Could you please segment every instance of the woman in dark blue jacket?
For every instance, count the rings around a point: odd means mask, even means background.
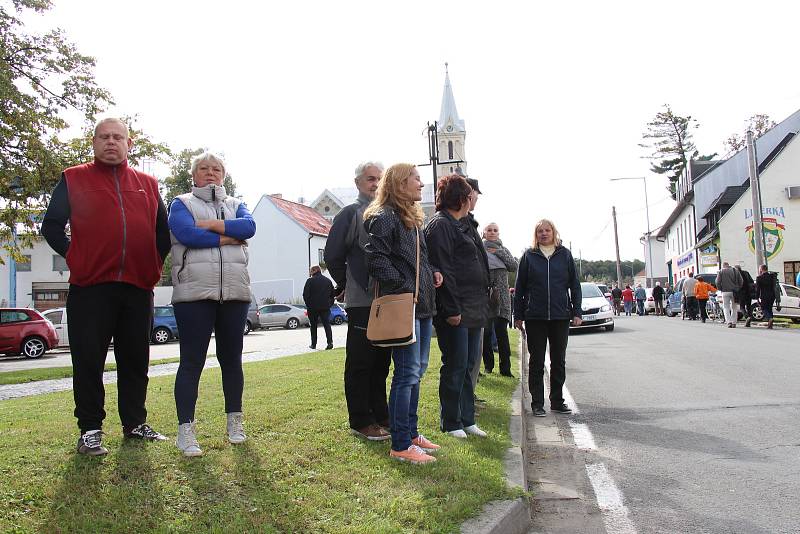
[[[532,398],[532,409],[535,416],[544,417],[544,359],[548,341],[550,345],[550,403],[552,411],[567,414],[572,410],[565,404],[562,391],[565,380],[565,358],[570,322],[577,327],[581,324],[581,290],[573,257],[569,249],[561,245],[561,240],[553,222],[543,218],[535,225],[533,245],[521,258],[515,288],[514,311],[515,327],[527,332],[527,340],[530,357],[529,362],[529,388]]]
[[[441,409],[441,430],[454,437],[463,439],[470,435],[486,437],[486,433],[477,426],[475,419],[473,382],[470,372],[480,360],[481,352],[482,328],[488,320],[488,273],[485,267],[485,252],[480,242],[472,238],[469,227],[461,221],[469,212],[472,189],[463,177],[454,174],[440,178],[436,198],[436,212],[425,228],[431,262],[440,269],[444,282],[436,291],[437,314],[434,323],[442,356],[439,390]]]

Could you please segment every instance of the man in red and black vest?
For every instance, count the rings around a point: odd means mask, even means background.
[[[128,166],[127,156],[132,145],[127,126],[119,118],[101,120],[95,127],[93,138],[94,162],[67,168],[55,188],[42,225],[42,233],[52,249],[65,258],[70,272],[67,311],[71,353],[74,372],[73,383],[76,415],[81,434],[77,448],[79,453],[94,456],[108,454],[102,443],[102,424],[105,417],[103,374],[107,352],[112,338],[117,366],[118,406],[125,437],[159,442],[167,438],[147,425],[145,404],[148,381],[149,351],[153,288],[160,278],[163,262],[170,249],[166,210],[159,193],[156,179]],[[64,230],[69,222],[70,236]]]

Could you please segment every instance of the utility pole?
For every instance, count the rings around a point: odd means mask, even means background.
[[[621,290],[622,282],[622,270],[619,251],[618,236],[617,222],[615,206],[612,206],[612,214],[614,229],[615,246],[616,258],[616,266],[617,280],[618,286]]]
[[[756,264],[756,270],[760,269],[760,265],[767,265],[764,234],[763,227],[760,185],[758,170],[756,149],[754,141],[753,132],[748,130],[746,136],[747,149],[749,164],[750,183],[753,211],[753,230],[755,246]]]

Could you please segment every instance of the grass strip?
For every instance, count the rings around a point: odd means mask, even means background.
[[[72,392],[63,392],[3,401],[0,418],[0,532],[198,532],[349,532],[380,533],[458,532],[461,522],[478,513],[485,502],[519,496],[522,492],[506,487],[502,459],[511,443],[509,433],[510,399],[517,381],[492,374],[482,378],[476,393],[487,401],[477,420],[490,437],[459,440],[438,432],[438,372],[440,356],[434,340],[429,371],[421,382],[419,430],[443,447],[435,464],[417,467],[389,459],[389,442],[366,442],[349,435],[342,381],[343,349],[246,364],[244,405],[249,441],[236,447],[225,441],[225,418],[220,369],[204,370],[197,407],[198,437],[205,454],[201,458],[183,459],[172,442],[146,443],[123,440],[116,412],[116,386],[107,386],[106,446],[111,450],[106,458],[87,458],[73,453],[78,434],[72,414]],[[149,423],[174,438],[176,425],[172,377],[157,377],[150,380],[148,397]],[[510,339],[514,350],[512,368],[517,369],[517,332]]]
[[[17,384],[53,379],[70,378],[73,376],[73,366],[64,366],[62,367],[56,367],[0,372],[0,385]],[[172,357],[163,359],[151,360],[150,366],[179,362],[179,357]],[[107,363],[104,367],[104,371],[113,371],[117,368],[116,363]]]

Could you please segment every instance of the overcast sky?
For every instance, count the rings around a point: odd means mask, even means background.
[[[518,254],[529,242],[536,219],[552,218],[575,254],[591,260],[614,258],[611,205],[617,205],[622,258],[644,257],[638,238],[646,229],[642,181],[608,182],[609,177],[648,176],[651,227],[659,227],[674,206],[666,190],[666,178],[650,174],[639,143],[647,122],[668,102],[677,114],[691,114],[701,122],[694,139],[702,153],[724,152],[723,141],[755,113],[767,113],[778,122],[800,107],[800,70],[796,66],[798,6],[793,2],[416,2],[256,2],[54,0],[55,8],[31,24],[37,27],[62,27],[83,53],[97,58],[97,80],[115,96],[118,114],[139,114],[139,128],[176,149],[204,146],[225,153],[229,170],[252,209],[262,194],[281,193],[288,199],[313,199],[325,188],[351,185],[354,167],[360,160],[424,163],[427,159],[425,124],[438,118],[447,60],[459,114],[466,124],[466,156],[470,176],[478,178],[484,193],[475,212],[480,223],[497,222],[506,245]],[[420,169],[429,182],[429,167]]]

